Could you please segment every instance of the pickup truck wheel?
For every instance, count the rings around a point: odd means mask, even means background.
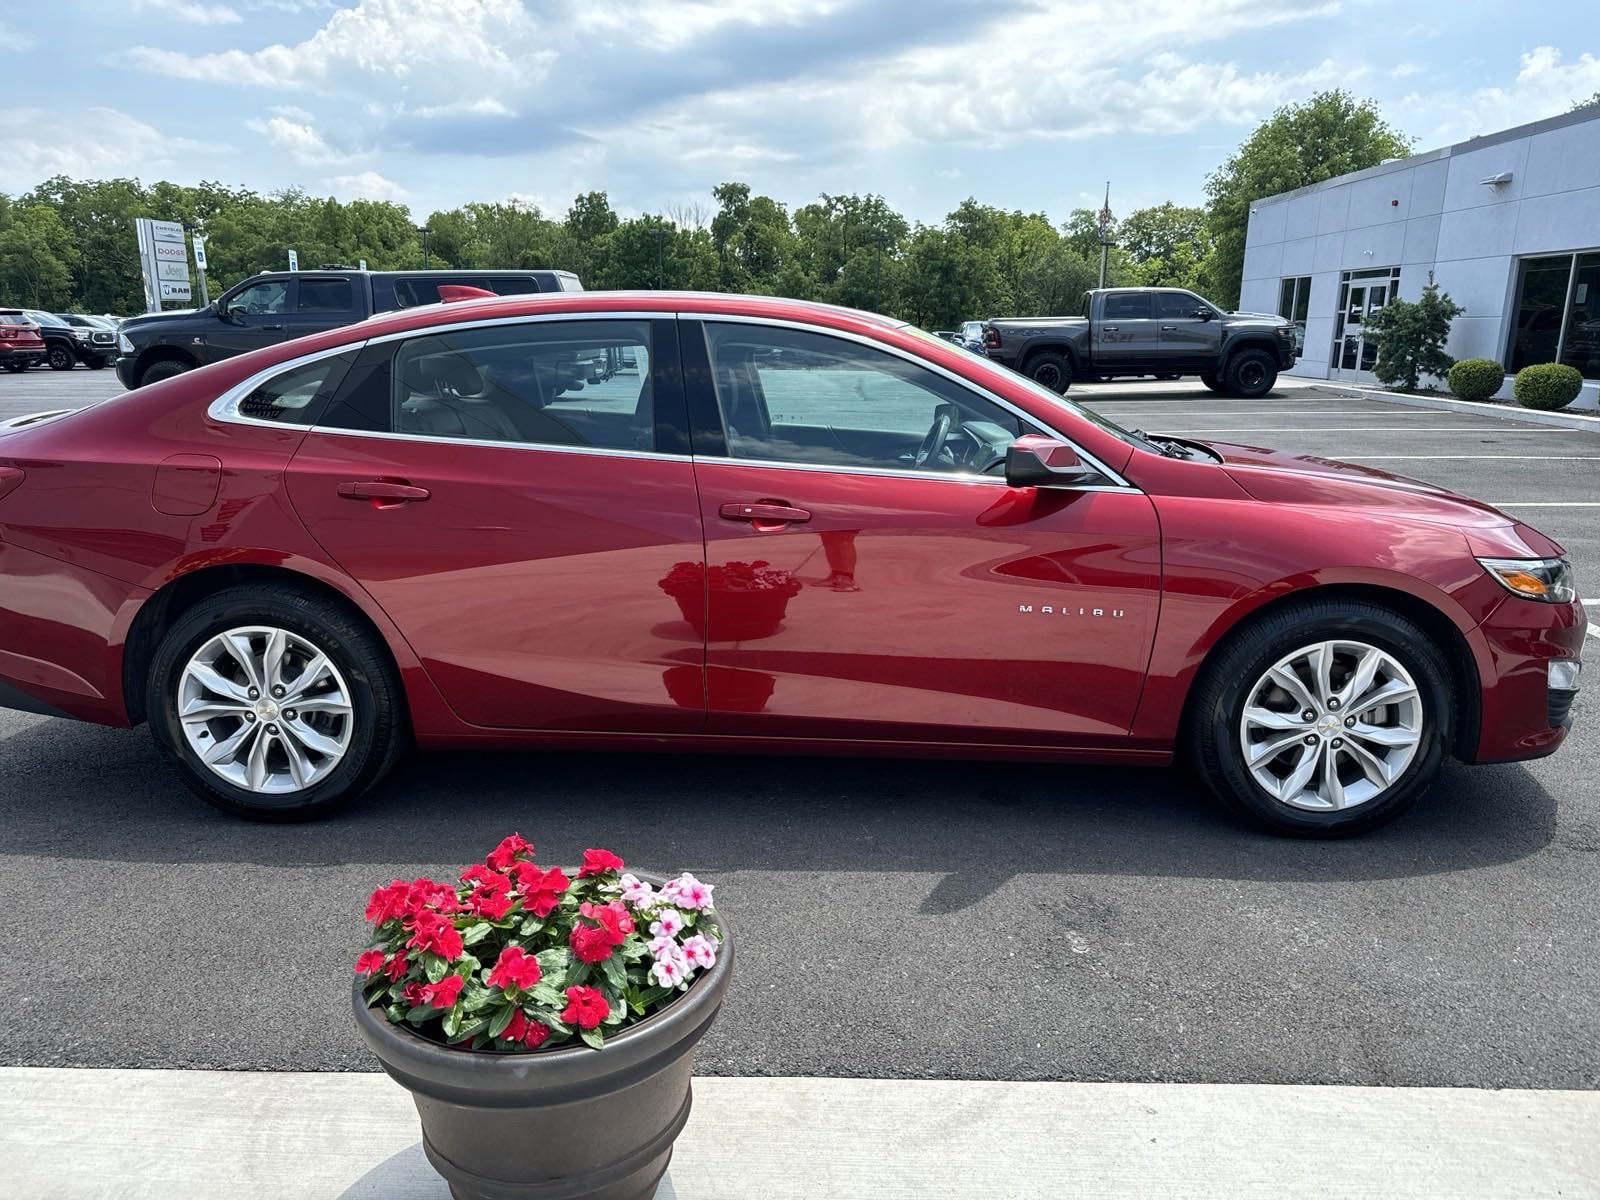
[[[1030,359],[1025,373],[1034,381],[1058,393],[1065,393],[1071,385],[1073,375],[1071,362],[1065,356],[1052,352],[1043,352]]]
[[[1277,378],[1277,368],[1272,356],[1262,349],[1244,349],[1233,355],[1227,363],[1224,377],[1227,394],[1242,398],[1258,398],[1270,392]]]
[[[107,360],[102,357],[93,357],[86,360],[86,365],[92,370],[97,370],[104,369],[107,364]]]
[[[139,386],[146,386],[175,376],[186,372],[193,368],[188,364],[181,361],[168,359],[156,362],[144,370],[140,378]]]
[[[1215,373],[1203,373],[1199,377],[1203,385],[1208,389],[1214,392],[1222,392],[1224,388],[1222,380]]]
[[[53,346],[48,351],[47,360],[51,369],[59,371],[71,370],[75,364],[73,353],[62,346]]]

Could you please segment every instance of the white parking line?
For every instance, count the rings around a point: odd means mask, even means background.
[[[1496,507],[1514,506],[1519,507],[1563,508],[1593,508],[1600,507],[1600,501],[1574,502],[1549,502],[1505,500],[1484,501]]]
[[[1584,455],[1446,455],[1421,454],[1417,455],[1395,454],[1370,455],[1357,453],[1351,457],[1369,461],[1388,460],[1491,460],[1518,461],[1600,461],[1600,456]]]
[[[1408,434],[1418,432],[1454,433],[1496,433],[1503,436],[1526,435],[1546,435],[1550,430],[1509,429],[1498,427],[1408,427],[1378,426],[1356,427],[1323,426],[1319,427],[1268,427],[1246,426],[1242,427],[1221,427],[1165,429],[1161,432],[1170,433],[1209,433],[1228,432],[1283,433],[1404,432]]]

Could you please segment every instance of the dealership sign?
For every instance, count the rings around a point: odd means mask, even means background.
[[[147,311],[159,311],[163,300],[189,301],[192,295],[187,251],[183,226],[176,222],[139,218],[135,222]]]

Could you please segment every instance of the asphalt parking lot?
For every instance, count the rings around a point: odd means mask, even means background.
[[[1226,821],[1183,773],[1058,766],[595,755],[451,755],[409,760],[382,791],[323,824],[278,828],[237,823],[195,801],[161,765],[147,735],[0,712],[0,952],[10,1000],[0,1064],[371,1070],[348,1016],[349,963],[361,945],[360,911],[370,887],[395,875],[453,871],[517,828],[551,861],[574,861],[585,845],[610,845],[641,867],[691,870],[714,883],[737,940],[738,969],[728,1003],[700,1055],[707,1073],[1023,1079],[1087,1079],[1592,1088],[1600,1084],[1600,736],[1592,697],[1579,700],[1576,731],[1558,756],[1530,764],[1447,770],[1431,795],[1398,823],[1357,841],[1311,845],[1261,836]],[[1499,504],[1563,542],[1577,561],[1584,596],[1600,597],[1600,434],[1398,407],[1289,385],[1266,401],[1230,401],[1184,383],[1075,387],[1072,396],[1127,424],[1354,460],[1430,480]],[[0,376],[0,417],[85,402],[120,391],[110,374]]]

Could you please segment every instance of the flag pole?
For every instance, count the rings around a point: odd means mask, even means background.
[[[1109,242],[1107,234],[1110,217],[1109,202],[1109,181],[1107,181],[1104,204],[1099,215],[1100,245],[1100,259],[1099,266],[1098,287],[1103,289],[1106,284],[1107,259]]]

